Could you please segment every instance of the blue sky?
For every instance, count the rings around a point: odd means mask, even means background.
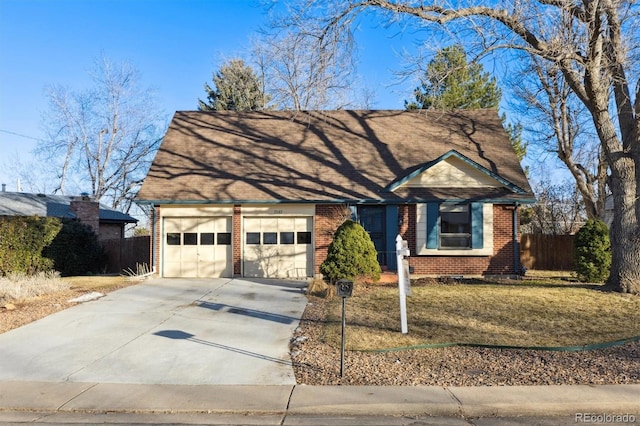
[[[256,0],[0,0],[0,183],[7,183],[7,190],[16,190],[17,178],[7,167],[17,159],[24,163],[29,161],[37,139],[42,138],[41,117],[47,106],[44,90],[47,85],[60,85],[83,91],[91,86],[87,72],[102,54],[114,62],[128,61],[142,73],[141,86],[155,88],[160,109],[166,113],[167,121],[176,110],[192,110],[197,108],[197,99],[205,97],[203,86],[224,61],[236,57],[246,57],[251,39],[259,28],[267,24],[269,16]],[[378,109],[403,109],[405,99],[409,99],[417,82],[409,80],[399,84],[394,72],[403,68],[402,50],[415,50],[420,33],[410,29],[404,31],[398,26],[386,28],[379,24],[380,20],[369,16],[360,19],[356,35],[360,79],[361,85],[375,92],[372,107]]]
[[[7,169],[7,164],[17,158],[23,162],[28,161],[37,139],[43,137],[40,124],[42,113],[47,107],[44,92],[45,85],[55,84],[81,90],[91,86],[86,72],[102,54],[116,62],[127,61],[142,73],[142,86],[156,89],[160,108],[170,116],[175,110],[196,110],[198,97],[204,97],[203,85],[226,59],[243,55],[257,29],[268,22],[265,10],[254,0],[0,0],[0,183],[7,183],[7,190],[15,190],[16,178]],[[391,86],[394,81],[393,71],[401,68],[398,52],[415,44],[413,38],[363,22],[358,33],[360,70],[365,84],[376,91],[374,107],[380,109],[400,109],[413,88],[413,83]]]

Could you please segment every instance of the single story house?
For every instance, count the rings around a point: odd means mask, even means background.
[[[124,238],[126,223],[136,223],[138,220],[129,215],[108,207],[92,200],[87,196],[68,196],[5,191],[5,186],[0,193],[0,217],[7,216],[33,216],[75,219],[90,226],[98,236],[99,240]]]
[[[337,226],[349,217],[361,223],[373,239],[382,269],[396,270],[395,240],[398,233],[409,243],[411,268],[418,275],[511,275],[519,273],[518,230],[518,207],[536,200],[496,110],[450,111],[336,111],[303,112],[283,111],[242,112],[176,112],[136,200],[151,209],[153,267],[162,277],[269,277],[302,278],[317,275]]]

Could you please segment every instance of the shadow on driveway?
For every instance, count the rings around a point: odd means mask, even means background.
[[[171,339],[180,340],[185,340],[196,343],[213,347],[256,358],[290,366],[293,364],[289,361],[283,360],[265,355],[241,349],[204,340],[197,338],[192,334],[179,330],[163,330],[153,333],[154,335]]]

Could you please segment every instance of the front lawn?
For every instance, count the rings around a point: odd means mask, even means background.
[[[376,350],[442,343],[457,343],[528,347],[582,346],[608,342],[640,336],[640,297],[602,291],[598,286],[587,286],[559,281],[512,281],[501,283],[478,281],[466,283],[443,284],[428,280],[413,281],[412,296],[407,298],[408,326],[409,334],[400,334],[400,313],[397,287],[379,286],[358,289],[346,303],[347,320],[346,348],[350,350]],[[342,300],[334,297],[328,305],[324,336],[327,342],[340,347]]]

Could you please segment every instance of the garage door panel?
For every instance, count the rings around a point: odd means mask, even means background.
[[[232,277],[232,270],[231,229],[232,221],[230,217],[185,217],[181,218],[171,217],[164,218],[163,267],[163,275],[167,277]],[[221,240],[224,244],[217,248],[218,233],[224,234]]]
[[[262,218],[244,218],[243,272],[245,276],[256,277],[283,278],[305,278],[312,275],[313,269],[313,250],[311,244],[299,243],[299,233],[305,234],[301,240],[310,241],[313,223],[313,218],[309,217],[264,217]]]
[[[310,231],[312,228],[312,218],[296,218],[294,224],[294,230],[297,232]]]

